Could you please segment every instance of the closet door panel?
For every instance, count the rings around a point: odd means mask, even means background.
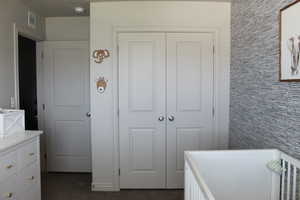
[[[166,97],[165,86],[165,34],[155,33],[124,33],[119,35],[119,100],[120,116],[119,120],[120,140],[120,184],[121,188],[165,188],[166,184],[165,175],[165,165],[166,161],[165,152],[165,134],[166,121],[164,120],[166,107],[165,106]]]
[[[213,141],[212,128],[213,118],[212,114],[213,102],[213,35],[206,33],[169,33],[167,36],[167,123],[167,188],[183,188],[184,169],[183,165],[184,159],[184,151],[191,150],[203,150],[212,149]]]

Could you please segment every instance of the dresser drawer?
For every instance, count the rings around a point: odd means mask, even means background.
[[[17,200],[41,200],[41,195],[39,190],[40,189],[36,187],[34,188],[33,188],[24,192],[20,193],[20,195],[18,195]]]
[[[27,191],[31,189],[32,189],[37,186],[38,181],[40,178],[39,170],[38,167],[37,162],[34,163],[22,169],[18,174],[18,183],[20,186],[20,192]]]
[[[0,158],[0,183],[8,177],[16,173],[18,169],[17,162],[17,152],[15,151],[13,151],[1,157]]]
[[[21,169],[36,161],[38,156],[37,147],[38,149],[37,141],[33,141],[33,142],[27,144],[21,147],[18,151],[19,151],[20,169]]]
[[[12,175],[12,176],[5,180],[1,182],[0,183],[0,200],[16,200],[17,190],[18,186],[17,185],[17,179],[16,175]]]

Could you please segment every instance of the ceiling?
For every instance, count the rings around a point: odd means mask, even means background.
[[[88,16],[89,14],[89,6],[90,0],[20,0],[26,5],[27,5],[36,12],[45,17],[54,17],[73,16]],[[78,6],[80,6],[86,9],[84,13],[79,15],[75,13],[74,8]]]
[[[92,1],[115,1],[113,0],[20,0],[23,2],[36,12],[37,12],[45,17],[54,17],[73,16],[89,16],[89,3]],[[85,8],[85,12],[84,13],[79,15],[74,12],[74,7],[79,6]],[[196,1],[214,1],[229,2],[232,0],[193,0]]]

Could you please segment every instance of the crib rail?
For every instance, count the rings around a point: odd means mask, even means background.
[[[260,199],[283,200],[300,200],[300,161],[278,150],[269,150],[268,154],[261,155],[261,158],[256,163],[253,155],[257,155],[250,151],[237,151],[237,155],[241,155],[237,157],[245,162],[241,167],[254,176],[257,171],[261,176],[261,174],[271,182],[265,181],[261,184],[256,181],[254,186],[251,181],[245,183],[249,188],[249,190],[242,190],[243,192],[239,193],[240,197],[236,198],[232,194],[235,192],[229,188],[230,193],[226,194],[226,190],[222,190],[223,194],[218,190],[213,190],[219,192],[214,195],[219,196],[219,200],[225,195],[224,199],[241,199],[241,197],[248,197],[244,199]],[[208,178],[207,174],[200,174],[205,172],[208,173],[207,166],[203,165],[199,165],[199,160],[193,153],[185,152],[185,200],[215,200],[215,198],[203,177]],[[260,185],[260,193],[253,195],[253,189],[256,185]],[[266,162],[266,166],[274,173],[270,174],[260,165]],[[237,187],[235,179],[230,179],[230,176],[227,176],[229,182]],[[228,152],[232,159],[233,152],[228,151]],[[210,184],[212,184],[214,179],[210,179]],[[226,156],[225,153],[221,156]],[[248,168],[250,164],[251,168]],[[247,192],[244,194],[240,193]]]
[[[197,169],[196,171],[196,164],[191,158],[186,155],[189,153],[186,153],[185,158],[186,162],[185,163],[185,200],[215,200],[215,199],[209,189],[201,175]]]
[[[288,154],[281,153],[281,163],[282,169],[281,178],[281,182],[280,199],[283,200],[295,200],[299,199],[299,193],[300,181],[299,177],[300,161],[293,158],[293,157],[286,155]]]

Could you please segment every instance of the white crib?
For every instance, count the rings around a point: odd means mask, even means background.
[[[299,174],[300,162],[280,151],[276,150],[234,150],[230,151],[205,151],[185,152],[185,200],[280,200],[294,200],[298,199],[300,189]]]

